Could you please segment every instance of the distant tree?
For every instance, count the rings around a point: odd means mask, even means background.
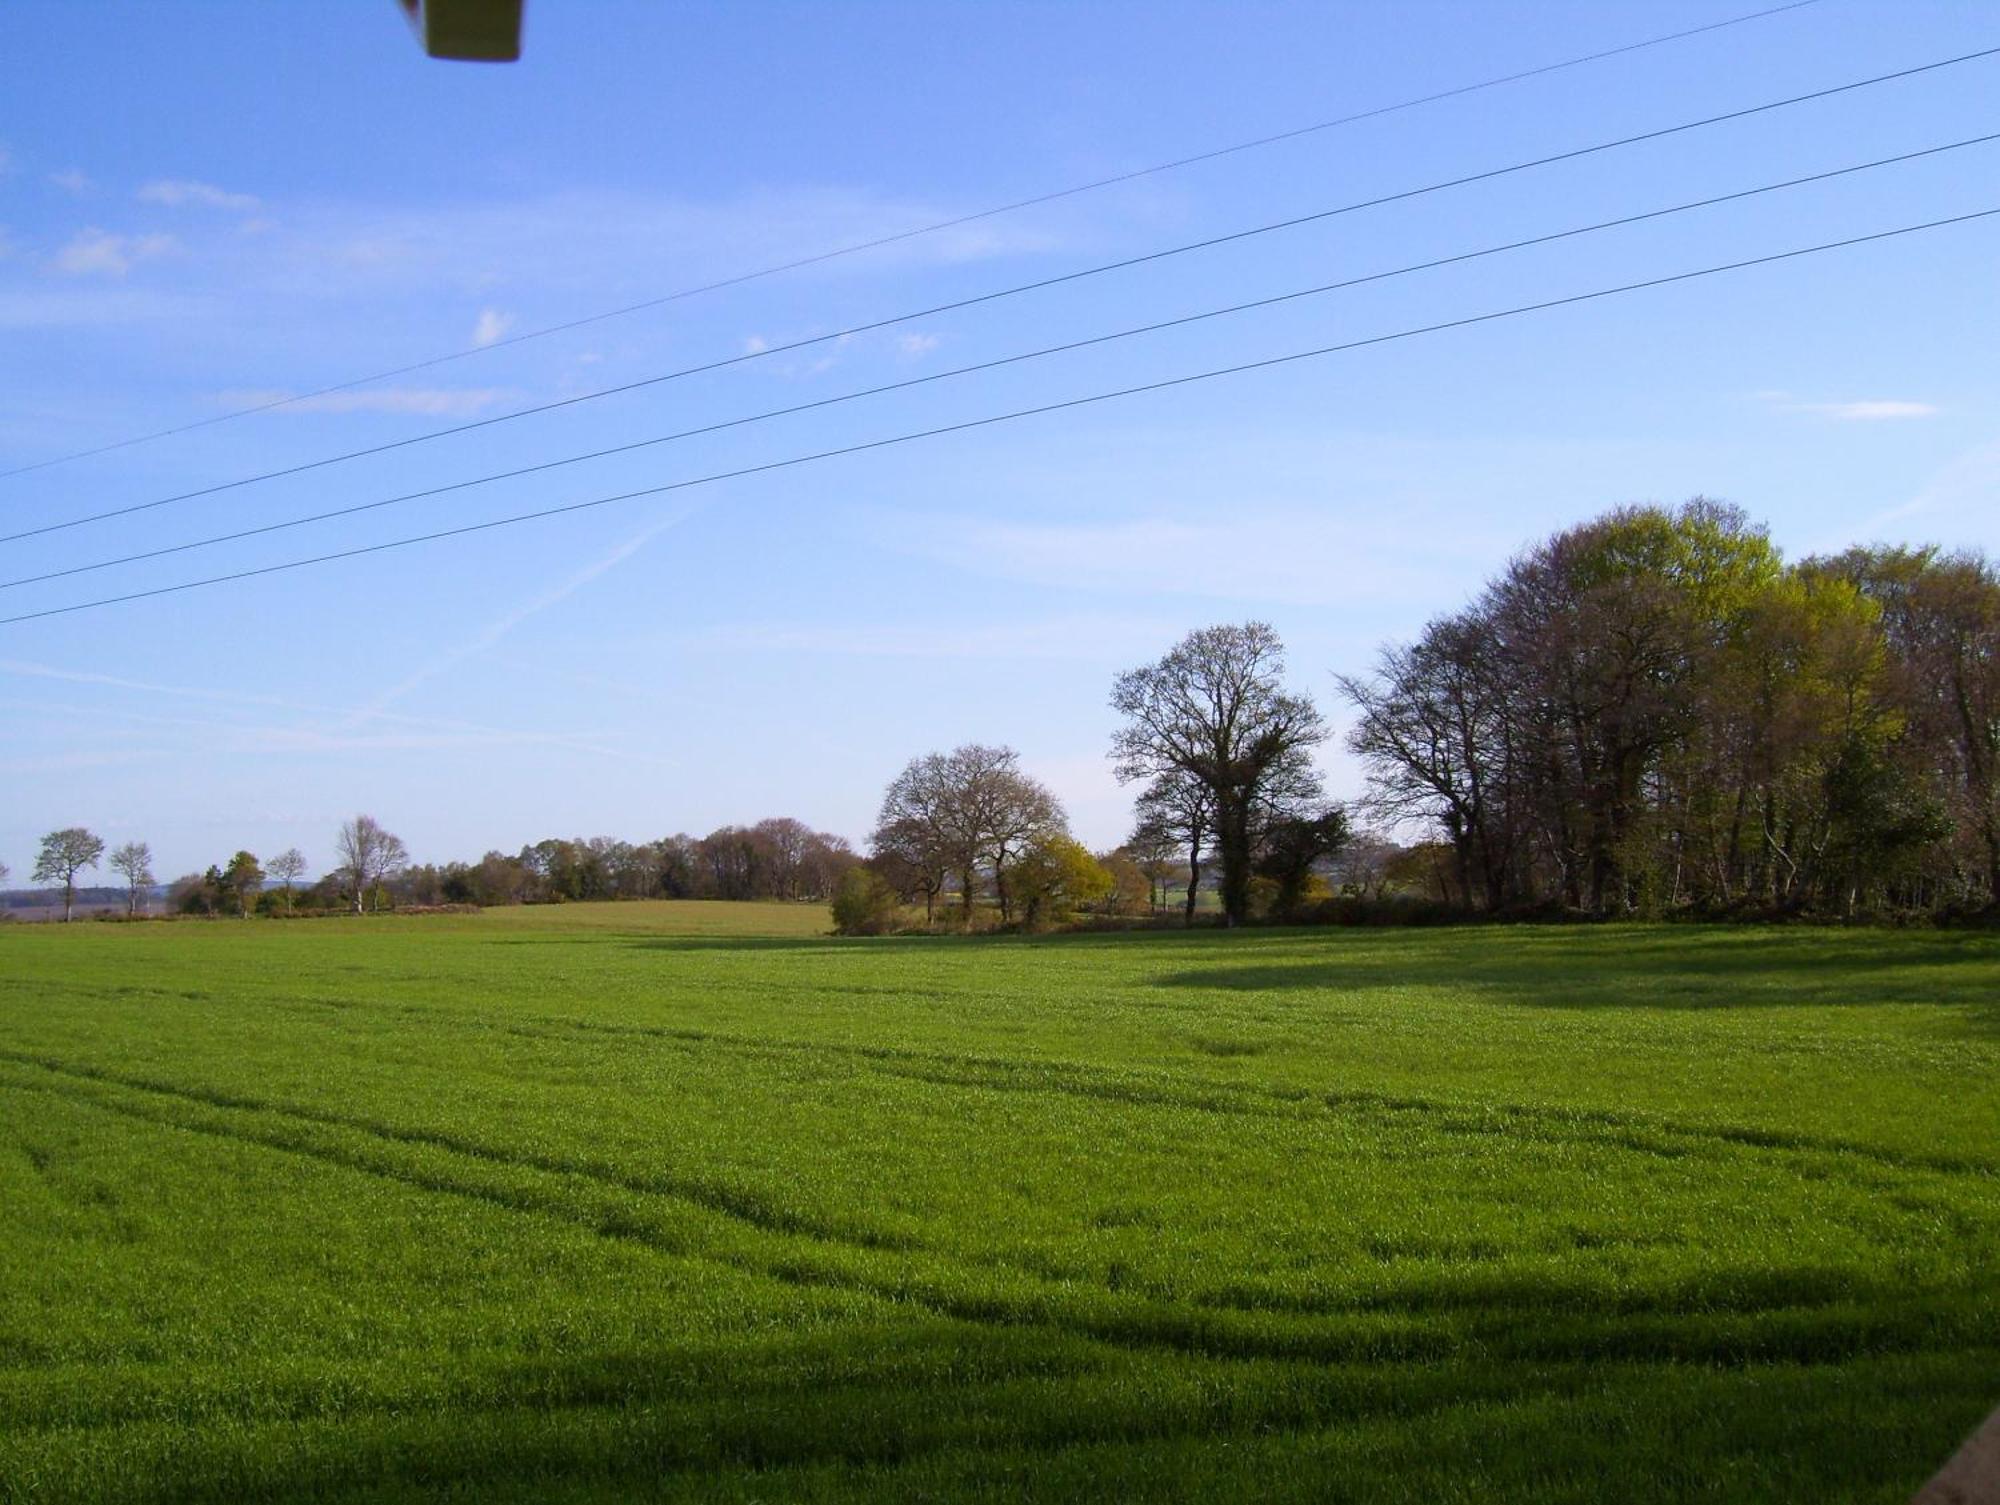
[[[1361,897],[1380,899],[1389,885],[1391,865],[1402,849],[1394,840],[1378,832],[1364,830],[1356,833],[1331,857],[1332,878],[1342,891]]]
[[[489,850],[467,876],[467,901],[482,905],[520,904],[527,893],[531,877],[518,860],[496,850]]]
[[[893,888],[872,868],[864,864],[855,864],[843,873],[831,905],[835,930],[842,935],[880,935],[893,928],[897,916],[898,898]]]
[[[1128,849],[1099,854],[1097,860],[1111,879],[1111,887],[1097,902],[1096,907],[1104,913],[1125,916],[1148,915],[1157,908],[1157,887]]]
[[[248,918],[253,911],[257,896],[261,891],[265,875],[256,857],[246,850],[239,850],[222,871],[221,884],[230,902],[240,917]]]
[[[203,874],[189,873],[175,878],[167,887],[166,902],[168,912],[186,915],[202,915],[213,913],[212,895]],[[211,869],[219,880],[219,872]]]
[[[7,864],[0,862],[0,887],[4,886],[11,875],[11,871]]]
[[[799,898],[824,901],[836,892],[847,871],[862,861],[845,838],[828,833],[809,832],[799,867]]]
[[[888,787],[872,843],[878,863],[925,896],[927,918],[948,874],[958,877],[962,915],[969,924],[982,879],[990,877],[1005,921],[1013,914],[1008,872],[1016,858],[1037,840],[1064,830],[1064,812],[1052,792],[1019,768],[1018,754],[1009,747],[966,744],[946,753],[931,753],[911,761]]]
[[[1281,805],[1318,792],[1310,751],[1328,735],[1322,718],[1310,699],[1283,689],[1283,643],[1266,623],[1209,627],[1192,633],[1158,662],[1125,673],[1116,680],[1110,704],[1127,720],[1112,739],[1116,773],[1122,782],[1182,775],[1199,783],[1213,799],[1214,836],[1222,867],[1222,897],[1226,924],[1240,924],[1247,918],[1253,855],[1260,823],[1281,812]]]
[[[47,834],[42,841],[32,880],[38,883],[60,883],[64,898],[64,922],[72,920],[77,872],[96,866],[104,852],[104,842],[85,828],[66,828]]]
[[[696,844],[693,838],[685,833],[678,833],[653,842],[657,873],[656,892],[665,897],[681,899],[695,897],[698,886],[698,865],[696,859]]]
[[[953,792],[945,755],[933,753],[913,760],[899,773],[886,792],[871,840],[872,859],[879,873],[906,898],[923,897],[926,922],[934,918],[934,905],[955,865],[969,866],[971,861],[950,822]]]
[[[1080,843],[1065,834],[1050,832],[1039,836],[1024,849],[1013,866],[1012,882],[1021,906],[1023,927],[1033,929],[1099,903],[1114,890],[1114,876]]]
[[[949,760],[958,788],[956,800],[959,824],[990,871],[1004,923],[1014,915],[1009,871],[1018,857],[1041,844],[1064,837],[1066,818],[1053,792],[1018,768],[1018,754],[1011,748],[971,744],[955,750]]]
[[[340,860],[339,871],[352,897],[354,913],[360,915],[369,896],[385,879],[407,865],[408,853],[402,841],[382,827],[373,817],[362,814],[342,824],[336,833],[336,852]]]
[[[1256,864],[1258,875],[1274,881],[1273,913],[1282,918],[1294,916],[1300,909],[1317,863],[1336,854],[1349,838],[1349,824],[1344,811],[1333,805],[1316,810],[1281,816],[1268,823],[1262,835]]]
[[[156,881],[150,867],[151,855],[149,846],[143,842],[127,842],[110,852],[109,863],[126,881],[128,904],[128,915],[135,915],[138,910],[141,893]]]
[[[1148,884],[1148,909],[1156,914],[1162,907],[1167,886],[1177,868],[1178,846],[1176,837],[1161,824],[1141,820],[1134,828],[1123,849]]]
[[[306,860],[296,846],[287,849],[271,859],[267,870],[270,876],[279,880],[282,885],[284,897],[283,902],[287,913],[292,909],[294,900],[293,885],[307,870]]]
[[[1156,776],[1135,802],[1138,821],[1133,840],[1136,845],[1149,846],[1159,843],[1184,851],[1187,880],[1184,902],[1184,922],[1192,926],[1196,912],[1206,846],[1212,837],[1214,822],[1214,797],[1201,780],[1176,769]]]

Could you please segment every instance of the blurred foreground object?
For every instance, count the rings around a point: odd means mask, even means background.
[[[1912,1505],[2000,1505],[2000,1410],[1996,1410],[1944,1466],[1913,1498]]]
[[[514,61],[519,59],[523,0],[399,0],[429,57],[445,59],[483,61]]]

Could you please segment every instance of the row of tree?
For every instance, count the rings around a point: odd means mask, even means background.
[[[1353,832],[1347,811],[1327,799],[1314,757],[1331,732],[1313,699],[1288,687],[1281,641],[1263,622],[1206,627],[1112,685],[1114,772],[1137,790],[1135,830],[1118,852],[1093,855],[1072,838],[1056,794],[1024,771],[1013,748],[973,743],[912,759],[886,790],[864,863],[845,840],[786,818],[645,842],[552,839],[469,863],[411,867],[401,843],[365,815],[341,827],[333,886],[356,909],[390,882],[403,900],[486,904],[653,897],[842,901],[867,930],[889,924],[886,905],[922,903],[927,922],[949,903],[963,924],[989,899],[1004,925],[1083,910],[1154,911],[1168,882],[1183,883],[1186,919],[1212,880],[1225,923],[1299,913],[1328,878],[1373,898],[1400,887],[1487,912],[1553,908],[1601,914],[1987,908],[2000,901],[2000,572],[1979,555],[1873,548],[1791,564],[1739,509],[1699,499],[1678,508],[1627,507],[1558,534],[1518,556],[1464,610],[1433,620],[1415,641],[1386,648],[1373,672],[1337,680],[1358,714],[1348,741],[1368,769],[1364,809],[1412,844]],[[245,852],[191,883],[204,908],[247,913],[267,873]],[[101,858],[103,842],[74,828],[46,837],[35,879],[63,885],[67,918],[78,872]],[[152,880],[143,843],[112,854],[134,895]],[[293,851],[270,865],[286,887],[304,864]]]
[[[829,902],[843,872],[859,860],[845,838],[818,831],[791,817],[778,817],[747,825],[727,825],[700,837],[680,834],[638,843],[606,837],[543,840],[523,847],[516,855],[491,850],[477,862],[455,862],[406,868],[396,885],[399,896],[416,903],[469,903],[483,905],[651,898],[703,898]]]
[[[1311,754],[1328,732],[1312,701],[1285,688],[1283,647],[1269,625],[1254,623],[1195,631],[1161,659],[1117,678],[1111,704],[1125,719],[1112,744],[1119,780],[1140,785],[1137,830],[1118,851],[1094,856],[1069,836],[1060,800],[1021,768],[1013,748],[975,744],[923,755],[908,763],[887,789],[870,841],[870,868],[888,888],[935,919],[939,898],[952,889],[964,923],[982,895],[992,897],[1002,923],[1040,924],[1055,913],[1097,909],[1139,914],[1157,909],[1168,876],[1185,879],[1184,914],[1193,920],[1212,852],[1224,921],[1235,925],[1250,917],[1255,881],[1266,880],[1270,909],[1282,915],[1300,908],[1316,872],[1349,842],[1346,812],[1327,800]]]
[[[1626,508],[1558,534],[1515,558],[1465,610],[1433,620],[1414,642],[1387,648],[1373,672],[1341,680],[1360,716],[1349,741],[1369,766],[1370,805],[1385,818],[1418,825],[1444,843],[1456,902],[1495,911],[1548,904],[1597,913],[1985,908],[2000,898],[2000,573],[1981,556],[1877,547],[1789,564],[1739,509],[1699,499],[1676,509]]]
[[[263,863],[251,852],[240,849],[227,863],[176,879],[167,888],[168,907],[182,913],[250,915],[260,908],[293,908],[294,886],[308,869],[305,857],[294,847]],[[341,824],[335,836],[338,863],[319,883],[316,897],[323,906],[351,905],[356,914],[409,866],[403,842],[365,813]],[[61,891],[64,921],[73,919],[80,875],[105,861],[106,842],[84,827],[71,827],[48,833],[41,842],[32,881]],[[138,915],[159,883],[152,869],[153,856],[148,842],[130,841],[110,851],[108,865],[121,879],[126,913]],[[8,868],[0,863],[0,886],[7,880]],[[281,885],[274,893],[267,885],[272,879]]]

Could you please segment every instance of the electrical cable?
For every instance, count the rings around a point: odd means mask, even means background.
[[[609,310],[515,334],[505,338],[151,432],[0,471],[4,479],[189,432],[423,370],[500,349],[947,230],[1194,165],[1737,26],[1819,4],[1822,0],[1791,0],[1787,3],[1717,21],[1209,150],[742,273]]]
[[[1750,188],[1300,289],[857,390],[389,497],[1,582],[1,591],[172,555],[380,509],[805,412],[1214,319],[1635,224],[2000,141],[1998,132]]]
[[[721,359],[533,405],[516,410],[139,503],[0,535],[0,545],[53,533],[398,450],[769,357],[939,314],[963,309],[1382,206],[1692,131],[2000,55],[1998,46],[1557,153],[1175,246]]]
[[[2000,216],[2000,205],[1967,213],[1430,324],[976,418],[687,479],[384,542],[0,618],[4,626],[169,595],[472,534],[813,463],[1221,378],[1573,305]]]

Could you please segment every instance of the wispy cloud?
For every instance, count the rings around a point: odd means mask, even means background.
[[[92,191],[94,184],[87,174],[78,169],[72,168],[48,174],[48,182],[62,191],[74,197],[81,197]]]
[[[625,561],[661,533],[676,526],[699,509],[699,503],[688,503],[659,517],[602,556],[487,623],[471,637],[437,655],[409,675],[380,692],[350,716],[340,731],[351,734],[418,688],[463,663],[488,651],[526,621],[557,605]],[[592,751],[609,751],[599,746]]]
[[[62,772],[104,767],[125,766],[157,758],[161,753],[150,750],[81,750],[72,752],[0,761],[0,775],[19,775],[48,772]]]
[[[52,265],[57,272],[77,276],[95,275],[122,278],[140,262],[166,254],[177,248],[175,237],[164,234],[122,235],[89,226],[78,232],[53,258]]]
[[[515,324],[514,315],[490,307],[482,310],[476,322],[472,338],[474,345],[480,347],[492,345],[502,339]]]
[[[937,336],[920,332],[912,332],[900,336],[897,341],[898,351],[908,357],[917,357],[928,353],[938,348],[940,341]]]
[[[386,388],[328,393],[291,400],[283,411],[294,413],[373,413],[455,418],[473,416],[516,395],[505,388]],[[229,408],[255,407],[292,398],[290,393],[273,389],[238,389],[217,394],[218,405]]]
[[[1754,394],[1759,400],[1782,411],[1812,415],[1842,422],[1866,422],[1904,420],[1934,416],[1940,410],[1932,403],[1904,399],[1867,399],[1836,401],[1803,401],[1784,391],[1763,391]]]
[[[1144,644],[1171,637],[1177,630],[1177,618],[1113,614],[1065,614],[1033,621],[942,627],[930,624],[836,625],[776,621],[724,624],[674,637],[676,649],[728,653],[757,652],[789,657],[805,654],[897,659],[1098,661],[1128,655],[1134,643]]]
[[[202,734],[210,744],[220,736],[240,750],[281,747],[287,750],[332,750],[364,744],[354,732],[328,730],[327,722],[352,722],[360,713],[352,709],[307,703],[266,694],[144,681],[127,677],[12,659],[0,659],[0,675],[115,690],[213,704],[226,713],[275,712],[317,719],[304,725],[284,725],[209,717],[168,716],[104,706],[29,706],[13,701],[14,708],[41,711],[67,722],[81,715],[149,726],[181,728]],[[428,735],[431,745],[553,745],[595,752],[610,752],[582,737],[496,727],[453,719],[408,715],[377,705],[366,709],[367,718]]]
[[[1982,547],[2000,547],[2000,531],[1996,531],[1992,520],[2000,515],[2000,443],[1981,445],[1956,457],[1910,497],[1869,516],[1852,526],[1828,534],[1815,541],[1812,552],[1834,552],[1851,544],[1883,541],[1887,530],[1921,517],[1923,530],[1933,541],[1941,535]]]
[[[1289,508],[1236,512],[1218,521],[1168,512],[1103,521],[985,519],[977,516],[883,514],[875,530],[885,546],[979,574],[1073,590],[1309,605],[1421,599],[1433,588],[1432,560],[1412,554],[1407,537],[1386,526],[1362,526],[1351,516]]]
[[[164,179],[148,182],[137,190],[136,196],[140,201],[170,207],[191,207],[212,208],[243,212],[254,210],[260,206],[260,200],[254,195],[229,191],[205,182],[179,179]]]

